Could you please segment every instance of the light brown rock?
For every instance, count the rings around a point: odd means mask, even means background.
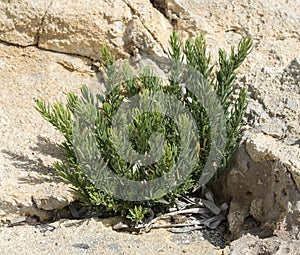
[[[52,1],[35,0],[37,1],[25,0],[14,0],[10,1],[0,0],[0,40],[10,43],[23,46],[36,45],[38,41],[42,26],[44,17],[48,8]]]
[[[42,220],[53,218],[53,211],[72,202],[73,196],[55,175],[51,164],[59,158],[60,152],[54,144],[62,138],[47,122],[42,120],[34,109],[34,99],[41,98],[61,101],[69,91],[78,91],[83,83],[102,90],[89,59],[68,55],[72,53],[98,60],[100,47],[105,42],[119,58],[146,53],[160,57],[166,55],[168,36],[173,28],[178,29],[185,38],[202,32],[206,35],[209,51],[216,63],[218,47],[228,48],[244,36],[251,36],[254,40],[254,50],[240,69],[238,86],[248,86],[250,93],[250,105],[247,112],[248,128],[247,143],[240,147],[234,159],[224,187],[224,194],[231,199],[230,210],[228,217],[230,229],[234,238],[248,232],[265,237],[273,233],[286,237],[285,241],[272,240],[266,244],[258,238],[237,240],[232,247],[240,253],[253,254],[266,245],[268,251],[272,252],[278,247],[278,254],[284,254],[288,249],[294,251],[298,244],[288,241],[292,238],[299,238],[299,136],[300,132],[299,71],[299,37],[300,1],[271,0],[231,1],[166,0],[154,1],[155,8],[147,0],[137,1],[83,1],[34,1],[0,0],[0,41],[22,46],[35,45],[46,50],[63,52],[68,54],[58,54],[41,50],[35,47],[21,48],[0,44],[0,149],[0,220],[5,221],[23,215],[36,215]],[[71,227],[61,226],[59,233],[36,234],[34,227],[0,229],[1,252],[11,254],[27,251],[30,255],[45,249],[45,255],[56,251],[60,254],[82,254],[82,250],[72,247],[72,241],[81,242],[83,236],[97,244],[89,250],[90,254],[108,253],[120,247],[115,240],[127,238],[122,234],[115,233],[91,220],[90,225],[81,228],[76,225]],[[146,254],[155,253],[163,246],[162,254],[208,252],[205,244],[198,242],[189,246],[175,246],[169,243],[167,232],[161,230],[156,237],[150,236],[132,239],[136,243],[127,249],[133,252]],[[251,248],[243,246],[241,251],[236,244],[246,245],[251,244]],[[98,236],[105,236],[111,243],[107,243]],[[32,248],[32,242],[38,245]]]
[[[300,192],[300,149],[295,146],[290,146],[286,145],[281,142],[277,142],[275,138],[261,134],[252,135],[254,136],[246,142],[246,149],[248,153],[252,160],[256,162],[273,161],[279,161],[279,163],[284,165],[289,171],[292,175],[294,179],[296,185]]]
[[[1,57],[0,78],[1,91],[0,96],[0,109],[1,114],[0,123],[0,206],[2,220],[14,219],[20,215],[37,215],[42,221],[53,217],[51,210],[63,208],[75,199],[70,191],[70,187],[64,184],[58,179],[52,164],[61,158],[61,152],[55,143],[61,141],[61,137],[56,130],[39,115],[35,109],[35,99],[42,98],[52,101],[64,101],[66,95],[69,91],[78,92],[80,87],[84,84],[91,85],[96,85],[101,88],[96,76],[86,64],[90,64],[89,60],[83,58],[42,51],[35,47],[21,48],[0,44]],[[70,66],[75,60],[74,69],[70,71]]]
[[[167,19],[147,1],[124,1],[120,0],[114,1],[97,1],[95,0],[87,2],[82,0],[70,1],[64,2],[62,8],[62,2],[57,0],[51,0],[50,2],[40,1],[19,1],[15,0],[11,2],[1,1],[0,4],[0,40],[10,43],[23,46],[36,45],[41,48],[59,52],[76,54],[98,60],[100,50],[103,44],[107,44],[118,57],[128,57],[133,54],[140,53],[146,53],[158,56],[166,56],[169,35],[173,29]]]
[[[164,12],[176,29],[180,31],[185,38],[189,36],[195,36],[196,34],[203,33],[207,35],[208,46],[217,47],[211,50],[212,54],[217,58],[217,51],[218,47],[227,48],[230,44],[237,43],[242,37],[249,36],[254,39],[255,48],[247,62],[256,63],[249,66],[254,69],[261,67],[274,65],[279,66],[284,66],[298,54],[299,42],[300,35],[299,30],[300,17],[299,13],[300,5],[298,0],[287,1],[281,0],[277,1],[267,0],[255,0],[249,1],[243,0],[239,1],[211,0],[206,1],[190,0],[160,0],[161,5],[165,6]],[[245,65],[241,68],[249,67]]]
[[[292,150],[291,146],[287,146],[275,141],[275,139],[262,134],[248,133],[248,139],[245,144],[241,145],[230,166],[230,171],[226,177],[222,193],[231,198],[229,214],[228,216],[229,228],[234,238],[238,238],[245,233],[251,233],[263,237],[267,237],[277,230],[288,231],[291,236],[297,235],[300,226],[297,220],[297,216],[300,212],[297,206],[300,200],[300,193],[297,184],[297,180],[294,176],[298,177],[300,168],[296,164],[300,161],[297,157],[299,150]],[[253,218],[253,224],[249,227],[248,220]]]
[[[87,56],[94,59],[99,59],[99,53],[102,45],[106,44],[115,51],[118,55],[124,57],[129,55],[123,50],[126,43],[126,29],[132,18],[132,13],[129,7],[121,0],[113,1],[89,1],[89,3],[81,0],[71,1],[65,1],[63,9],[61,1],[53,0],[51,6],[49,7],[45,16],[43,25],[38,44],[42,48],[60,52],[71,53],[78,54],[82,56]]]
[[[275,237],[264,239],[259,239],[258,237],[250,235],[246,235],[236,241],[232,242],[230,248],[229,255],[238,255],[243,254],[248,255],[265,254],[284,255],[288,254],[291,255],[295,255],[299,254],[299,250],[300,240],[283,240],[277,237]]]
[[[57,210],[62,209],[67,206],[76,199],[76,198],[73,193],[68,190],[71,190],[71,185],[67,185],[63,183],[57,183],[54,182],[44,185],[42,183],[36,193],[32,195],[32,200],[35,204],[38,209],[47,210],[45,211]]]
[[[228,216],[230,229],[235,237],[248,232],[257,234],[261,230],[261,237],[266,234],[265,230],[271,230],[268,234],[281,228],[281,234],[286,231],[293,236],[297,235],[299,224],[297,217],[299,210],[297,206],[300,200],[299,186],[300,166],[300,150],[299,146],[300,126],[300,107],[299,84],[300,86],[298,57],[291,60],[287,65],[281,68],[269,67],[258,69],[240,78],[238,86],[248,86],[250,93],[250,101],[247,113],[248,129],[244,136],[245,144],[240,147],[230,167],[230,171],[226,178],[226,183],[224,187],[224,192],[231,200],[230,211]],[[262,226],[252,230],[245,226],[247,217],[253,217]],[[241,212],[243,216],[235,217]]]
[[[163,14],[153,7],[150,1],[144,0],[141,1],[137,0],[129,1],[131,0],[124,0],[133,11],[136,16],[135,22],[140,23],[136,26],[143,26],[143,28],[132,29],[131,34],[129,31],[128,36],[130,37],[134,35],[131,35],[140,31],[145,31],[143,35],[135,36],[132,39],[132,43],[142,52],[147,53],[150,55],[155,55],[159,57],[165,57],[168,51],[169,43],[168,44],[169,37],[173,29],[171,25],[168,21]],[[151,45],[155,45],[155,48],[151,50],[152,47],[148,47]],[[150,40],[148,43],[146,39]],[[147,35],[146,30],[149,34]],[[140,41],[143,40],[143,43]]]

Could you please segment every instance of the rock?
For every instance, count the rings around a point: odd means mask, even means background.
[[[280,229],[289,232],[292,236],[296,235],[300,225],[296,216],[300,213],[297,205],[300,200],[300,151],[298,143],[300,135],[300,117],[299,112],[300,98],[297,92],[298,88],[293,77],[298,63],[296,57],[287,67],[277,70],[273,68],[265,68],[255,71],[255,74],[240,78],[239,86],[248,86],[250,91],[250,102],[247,111],[247,120],[249,125],[243,136],[243,142],[232,161],[229,172],[223,185],[225,197],[231,200],[228,218],[230,231],[235,239],[245,233],[254,233],[264,236],[267,231],[271,233]],[[247,217],[252,217],[261,225],[252,229],[245,225]]]
[[[47,10],[40,35],[38,45],[42,48],[60,52],[71,53],[77,54],[95,59],[99,59],[99,53],[102,45],[106,44],[114,50],[119,56],[128,57],[128,53],[124,52],[124,46],[127,42],[126,38],[126,30],[132,18],[132,13],[129,7],[121,0],[113,1],[90,1],[88,5],[85,1],[79,0],[64,3],[63,9],[60,1],[54,0],[51,5]]]
[[[136,46],[141,52],[146,53],[150,55],[154,55],[158,57],[165,57],[169,47],[169,37],[173,29],[171,25],[162,13],[161,13],[156,9],[152,7],[150,1],[144,0],[141,1],[137,0],[130,1],[128,0],[124,0],[127,4],[133,11],[135,18],[132,22],[132,26],[129,26],[128,31],[128,37],[132,40],[132,44]],[[137,26],[136,30],[133,26]],[[137,34],[140,33],[140,35]]]
[[[0,217],[6,216],[6,212],[4,210],[0,210]]]
[[[244,1],[233,1],[229,2],[224,0],[221,1],[217,0],[201,1],[193,0],[188,1],[182,0],[160,0],[161,5],[164,6],[164,13],[169,19],[176,29],[180,30],[184,37],[193,36],[200,33],[206,34],[207,41],[209,46],[216,46],[216,49],[211,49],[212,56],[217,60],[217,49],[220,47],[229,49],[229,44],[236,43],[242,37],[249,36],[255,39],[255,49],[247,61],[249,63],[254,61],[257,65],[262,66],[278,65],[285,66],[299,52],[293,48],[294,43],[298,44],[299,32],[298,26],[300,22],[299,10],[294,8],[300,7],[299,1],[295,0],[289,1],[288,3],[283,1],[277,2],[270,0],[265,1],[257,0],[248,2]],[[244,65],[244,67],[256,69],[259,66],[248,65]]]
[[[281,70],[273,70],[269,69],[257,70],[248,76],[247,81],[240,80],[239,86],[248,86],[250,93],[250,102],[247,111],[247,121],[256,131],[254,132],[260,132],[282,140],[286,144],[294,144],[299,139],[300,133],[300,115],[298,114],[300,109],[299,82],[294,80],[293,75],[293,68],[290,68],[296,60],[294,58],[287,67]]]
[[[21,227],[0,227],[1,254],[19,254],[25,251],[28,254],[41,254],[66,255],[70,254],[79,255],[84,253],[91,254],[142,254],[148,255],[161,253],[166,255],[177,254],[192,254],[196,252],[197,255],[222,255],[222,250],[214,246],[207,241],[204,241],[190,235],[190,244],[183,244],[173,240],[174,235],[162,229],[154,230],[149,233],[142,235],[136,235],[125,232],[117,232],[111,229],[111,219],[94,219],[72,220],[61,220],[48,224],[42,224],[35,227],[26,225]]]
[[[88,5],[85,1],[79,0],[69,2],[65,2],[63,8],[61,2],[57,0],[53,0],[49,2],[41,1],[19,1],[15,0],[11,2],[0,2],[0,22],[1,26],[0,40],[10,43],[23,46],[36,45],[41,48],[59,52],[76,54],[98,60],[100,50],[103,44],[107,44],[118,57],[129,57],[133,52],[138,51],[158,56],[166,56],[169,36],[172,28],[166,18],[147,1],[124,1],[120,0],[114,1],[100,1],[92,0]]]
[[[52,166],[55,161],[62,159],[60,150],[56,144],[61,141],[62,137],[50,124],[43,120],[34,108],[36,98],[42,98],[52,101],[64,101],[66,93],[72,91],[77,93],[83,84],[92,85],[101,90],[101,87],[95,73],[91,72],[90,63],[88,59],[49,52],[40,50],[34,47],[21,48],[0,44],[1,58],[7,63],[0,68],[0,81],[1,85],[0,102],[1,123],[0,128],[0,200],[1,220],[8,220],[16,218],[21,215],[32,216],[38,216],[40,220],[45,221],[53,218],[53,210],[58,210],[72,202],[75,198],[68,185],[61,182]],[[73,63],[73,68],[67,67],[61,63]]]
[[[143,24],[137,16],[133,16],[133,18],[129,26],[128,27],[128,33],[131,43],[131,50],[129,51],[133,52],[133,55],[138,55],[142,53],[145,53],[150,55],[154,55],[160,57],[164,57],[165,55],[164,51],[163,50],[160,46],[152,37],[150,32],[149,31],[144,29],[144,25]]]
[[[287,254],[291,255],[295,255],[299,254],[299,250],[300,240],[294,240],[290,241],[281,239],[277,237],[275,237],[264,239],[260,239],[256,236],[253,236],[248,234],[235,241],[231,242],[230,248],[229,255],[238,255],[242,254],[249,255],[264,254],[285,255]]]
[[[197,33],[202,32],[207,33],[215,31],[216,27],[216,23],[212,22],[208,22],[208,18],[212,16],[211,7],[212,1],[201,2],[193,0],[192,1],[172,0],[165,0],[164,9],[164,15],[170,19],[172,23],[178,30],[182,31],[185,37],[190,36],[195,36]]]
[[[67,186],[58,179],[52,166],[53,162],[62,159],[56,145],[62,137],[45,121],[37,113],[34,108],[36,98],[44,98],[53,101],[64,101],[66,93],[70,91],[78,92],[83,83],[101,91],[105,89],[99,83],[101,77],[92,70],[92,61],[99,59],[100,48],[105,42],[119,58],[148,54],[161,58],[167,55],[169,34],[175,27],[185,38],[201,33],[205,34],[209,51],[215,64],[218,57],[218,47],[228,49],[244,36],[251,36],[254,40],[254,50],[239,70],[238,87],[248,86],[250,93],[250,102],[246,118],[248,125],[241,145],[231,163],[231,170],[224,180],[223,194],[230,202],[229,227],[235,239],[248,232],[261,237],[278,236],[263,240],[250,234],[233,242],[230,248],[232,254],[250,254],[267,253],[281,254],[297,252],[299,233],[299,200],[300,178],[299,171],[300,103],[299,10],[299,0],[277,0],[234,1],[214,0],[205,1],[191,0],[133,0],[82,1],[62,2],[57,0],[45,1],[1,0],[0,5],[0,116],[0,218],[2,222],[22,216],[36,216],[43,221],[52,219],[55,211],[69,204],[75,199]],[[58,228],[50,234],[58,244],[54,247],[48,236],[35,235],[36,228],[0,228],[1,252],[12,254],[31,249],[34,242],[40,250],[46,248],[59,254],[82,253],[82,249],[74,249],[73,244],[85,244],[89,246],[89,251],[101,247],[110,253],[109,244],[120,245],[125,251],[130,245],[130,252],[152,254],[157,252],[186,253],[221,254],[221,251],[198,242],[183,246],[173,245],[165,231],[154,232],[160,240],[151,239],[152,232],[141,239],[137,237],[129,246],[127,241],[132,237],[110,231],[92,220],[90,225]],[[87,240],[83,240],[81,230],[91,234]],[[93,239],[98,231],[106,240]],[[67,53],[59,54],[52,51]]]
[[[277,139],[283,139],[287,130],[287,127],[284,122],[277,118],[271,120],[270,121],[265,123],[261,123],[256,129],[265,134],[267,134]]]
[[[35,194],[32,195],[32,199],[38,209],[47,210],[57,210],[62,209],[67,206],[76,199],[76,196],[70,192],[65,192],[71,189],[71,185],[67,185],[62,183],[51,183],[46,185],[41,185]]]
[[[281,79],[281,81],[284,85],[286,91],[294,92],[294,93],[299,95],[300,93],[300,55],[296,56],[285,69]],[[290,109],[295,110],[297,109],[297,105],[299,108],[299,104],[295,104],[292,99],[287,99],[287,104],[288,104]],[[290,107],[291,104],[292,107]]]
[[[31,204],[26,205],[28,206],[23,207],[21,206],[20,214],[23,215],[28,216],[32,216],[37,217],[40,222],[44,222],[53,220],[55,216],[55,215],[54,211],[45,210],[36,208],[35,205]],[[11,220],[10,219],[12,215],[9,215],[11,216],[6,218],[6,219]]]
[[[232,161],[231,169],[226,178],[223,192],[225,196],[231,198],[229,215],[228,216],[229,228],[234,238],[238,238],[245,233],[253,233],[264,236],[267,232],[270,234],[275,230],[279,228],[288,231],[294,235],[300,230],[297,220],[297,216],[300,212],[296,204],[300,202],[299,181],[300,174],[299,159],[299,150],[278,142],[273,138],[260,133],[248,134],[248,138],[245,144],[241,145]],[[251,229],[246,225],[246,218],[252,217],[260,224]]]
[[[295,183],[300,191],[300,182],[298,182],[300,177],[300,151],[297,147],[293,146],[289,146],[276,141],[274,138],[264,135],[260,133],[255,135],[246,142],[246,149],[249,155],[253,161],[257,162],[261,162],[273,160],[278,160],[287,168],[294,178]]]
[[[23,1],[17,0],[13,0],[11,1],[0,1],[0,40],[10,43],[23,46],[37,45],[39,36],[41,29],[44,17],[49,6],[52,1],[45,1],[41,0],[33,1],[27,0]]]

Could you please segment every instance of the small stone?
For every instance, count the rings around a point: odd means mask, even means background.
[[[48,224],[41,224],[43,225],[38,225],[37,228],[39,229],[40,233],[44,233],[48,231],[52,232],[53,231],[57,228],[53,226]]]
[[[108,248],[116,252],[120,252],[122,250],[122,246],[116,243],[111,243],[113,244],[108,244]]]
[[[53,183],[53,185],[49,186],[50,185],[45,185],[41,186],[35,194],[33,194],[32,199],[35,203],[38,209],[48,210],[46,211],[61,209],[67,206],[72,202],[75,200],[74,195],[70,190],[70,185],[67,185],[63,183]]]
[[[11,225],[16,225],[21,223],[25,223],[26,221],[26,217],[21,217],[11,220],[10,224],[11,222]]]
[[[0,211],[0,216],[6,216],[7,213],[5,211],[1,210]]]
[[[85,249],[89,249],[90,248],[88,244],[82,243],[76,243],[71,246],[75,248]]]

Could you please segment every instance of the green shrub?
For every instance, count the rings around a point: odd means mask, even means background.
[[[148,66],[138,71],[138,75],[134,76],[127,62],[120,67],[116,65],[115,58],[104,45],[101,52],[101,59],[105,72],[106,88],[111,91],[106,96],[98,95],[96,99],[85,85],[82,89],[81,98],[72,93],[68,94],[66,106],[61,103],[50,104],[42,100],[37,100],[36,110],[64,135],[65,140],[60,146],[64,149],[66,158],[63,162],[56,162],[54,166],[61,178],[72,185],[82,203],[98,211],[126,216],[132,221],[141,221],[150,208],[162,212],[174,204],[177,198],[192,191],[197,186],[212,145],[212,136],[213,128],[205,108],[189,90],[188,85],[184,88],[179,84],[182,76],[192,74],[182,68],[184,63],[201,73],[205,79],[198,81],[199,91],[204,83],[208,84],[223,108],[225,136],[225,145],[221,155],[221,161],[215,179],[226,166],[238,143],[243,118],[247,104],[247,88],[242,88],[237,96],[234,92],[235,71],[242,63],[252,48],[252,39],[241,39],[236,53],[233,46],[229,55],[223,50],[219,49],[219,68],[215,71],[206,52],[206,44],[203,35],[188,40],[183,44],[178,34],[174,32],[170,38],[170,46],[169,57],[171,65],[169,82],[165,85],[161,78],[155,76]],[[95,160],[95,155],[101,155],[103,162],[119,176],[142,183],[153,180],[159,177],[171,178],[167,174],[178,161],[180,153],[185,153],[184,161],[188,161],[194,150],[182,146],[181,139],[186,138],[180,133],[180,129],[169,116],[162,114],[158,105],[156,110],[143,112],[137,106],[133,110],[133,118],[129,125],[129,140],[133,149],[142,155],[150,152],[153,145],[160,144],[163,149],[157,152],[161,157],[154,163],[148,164],[138,164],[134,161],[132,153],[123,142],[120,135],[112,127],[114,116],[118,111],[119,107],[135,95],[139,95],[144,104],[154,91],[157,95],[164,93],[172,96],[181,102],[188,109],[196,124],[199,133],[196,154],[197,162],[183,181],[166,193],[162,187],[146,201],[127,201],[114,196],[115,190],[102,190],[97,182],[110,184],[115,181],[101,172],[105,168]],[[177,116],[185,129],[192,133],[191,128],[185,115],[181,113]],[[152,136],[153,132],[161,134],[164,139],[156,139]],[[118,121],[125,124],[124,116],[120,114]],[[131,192],[128,190],[116,190],[121,194]],[[73,131],[82,126],[86,128]],[[91,141],[90,132],[95,140]],[[119,155],[120,150],[124,155]]]

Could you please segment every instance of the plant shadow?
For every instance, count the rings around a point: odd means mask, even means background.
[[[36,158],[30,158],[28,155],[20,154],[6,150],[2,150],[1,152],[6,155],[7,158],[11,160],[11,165],[18,169],[28,172],[28,176],[18,178],[19,183],[37,184],[41,184],[46,182],[50,183],[51,182],[61,182],[61,180],[56,173],[54,167],[50,165],[45,165],[44,161],[38,155],[42,155],[46,157],[50,157],[59,161],[64,159],[63,154],[63,150],[59,146],[52,142],[46,141],[46,139],[38,135],[38,141],[35,147],[31,147],[32,154]],[[29,173],[33,173],[32,175]]]

